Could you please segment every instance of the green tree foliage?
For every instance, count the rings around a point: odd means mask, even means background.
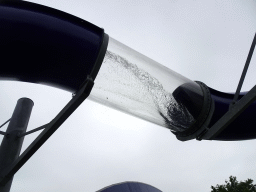
[[[229,181],[226,180],[225,183],[227,184],[220,185],[216,185],[216,187],[211,186],[211,192],[256,192],[256,185],[253,184],[253,180],[251,179],[246,179],[248,180],[238,182],[236,177],[234,176],[230,176],[229,179]]]

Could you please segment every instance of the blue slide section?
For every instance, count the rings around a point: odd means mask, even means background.
[[[104,30],[90,23],[79,18],[58,10],[48,7],[28,2],[19,1],[15,2],[4,3],[0,5],[0,40],[2,49],[0,54],[1,60],[0,80],[16,80],[25,82],[40,83],[63,89],[73,93],[77,91],[86,79],[87,75],[91,75],[94,80],[103,60],[103,55],[100,62],[99,56],[101,52],[101,48],[104,42],[105,36]]]
[[[109,186],[102,189],[96,192],[161,192],[160,190],[154,187],[147,184],[142,183],[138,182],[123,182],[125,183],[120,183]]]
[[[244,111],[223,131],[217,136],[212,140],[222,140],[227,141],[255,139],[256,137],[256,102],[254,102]],[[227,112],[229,108],[229,104],[230,104],[234,97],[234,94],[232,94],[220,92],[211,88],[209,88],[211,93],[212,99],[214,100],[215,104],[215,110],[211,121],[209,127],[211,127],[216,122]],[[239,99],[243,97],[246,93],[241,93],[239,97]]]

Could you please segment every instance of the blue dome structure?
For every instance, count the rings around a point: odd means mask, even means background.
[[[160,190],[150,185],[138,182],[122,182],[124,183],[120,183],[109,186],[95,192],[161,192]]]

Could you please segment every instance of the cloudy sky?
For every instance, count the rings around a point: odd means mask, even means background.
[[[195,191],[199,192],[210,191],[210,185],[222,184],[231,175],[237,176],[238,180],[244,180],[250,177],[256,181],[255,152],[255,140],[234,142],[206,141],[194,141],[181,142],[167,129],[103,106],[87,99],[75,112],[26,164],[15,176],[12,188],[12,192],[24,191],[29,192],[67,192],[71,191],[80,192],[92,192],[112,184],[127,181],[138,181],[152,185],[165,192],[174,191],[180,192]],[[99,0],[90,1],[82,0],[69,1],[65,0],[35,0],[34,2],[56,8],[80,17],[104,29],[110,36],[143,54],[192,80],[198,80],[217,90],[225,92],[234,92],[238,83],[254,35],[256,31],[256,2],[252,0],[216,0],[212,1],[198,0],[149,0],[124,1],[112,0],[107,1]],[[30,97],[35,103],[28,128],[30,130],[49,122],[71,98],[71,93],[47,86],[17,82],[0,81],[0,87],[1,101],[0,122],[6,121],[11,115],[18,99],[22,97]],[[255,85],[256,55],[254,53],[242,90],[246,91]],[[23,150],[34,140],[38,133],[25,137]]]

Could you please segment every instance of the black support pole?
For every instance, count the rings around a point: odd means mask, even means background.
[[[7,129],[6,132],[7,133],[4,137],[1,144],[0,149],[0,173],[6,168],[12,164],[19,156],[24,138],[25,137],[18,137],[18,134],[19,135],[26,132],[27,127],[29,120],[31,114],[32,108],[34,104],[32,100],[27,98],[22,98],[17,101],[17,104],[14,111]],[[3,186],[0,185],[0,192],[9,192],[12,184],[13,177]]]

